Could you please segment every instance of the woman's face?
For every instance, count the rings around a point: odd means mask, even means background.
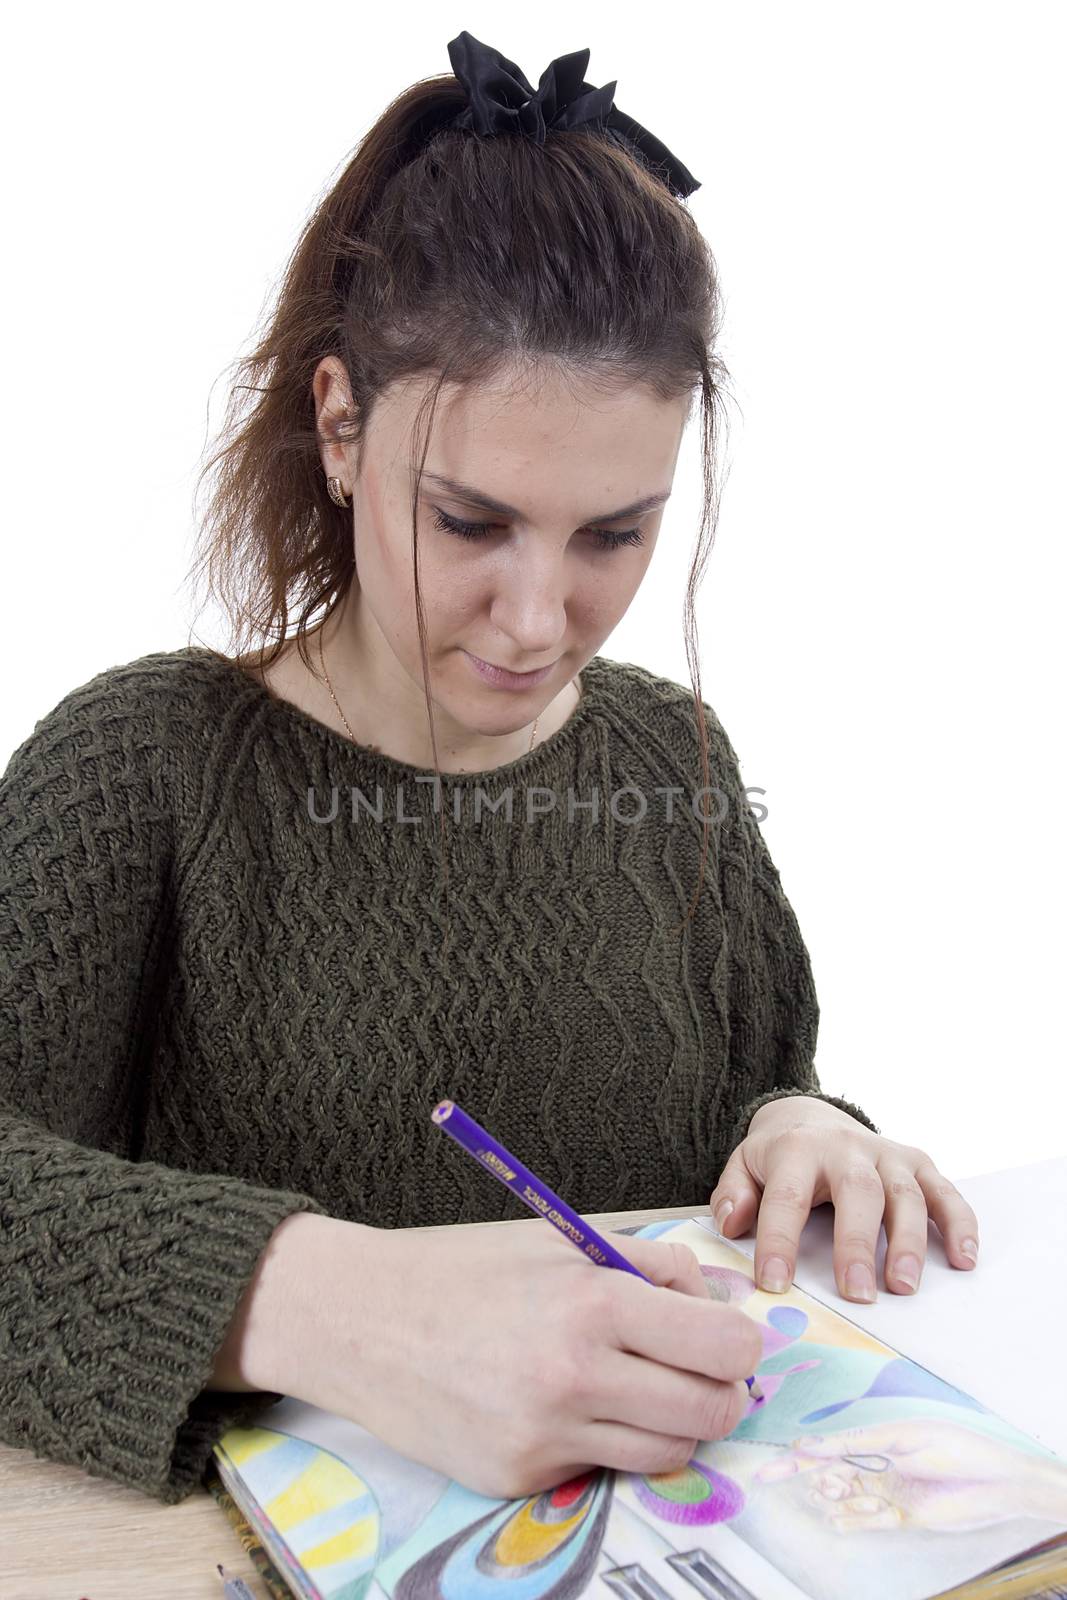
[[[487,389],[441,389],[417,506],[420,581],[434,704],[461,729],[489,736],[525,727],[578,674],[625,614],[646,572],[657,538],[684,430],[688,396],[666,404],[644,388],[629,387],[606,396],[575,377],[565,381],[556,373],[523,383],[500,381]],[[375,405],[364,445],[361,474],[354,478],[355,446],[323,448],[325,469],[352,490],[359,646],[391,685],[397,664],[422,703],[422,671],[414,599],[410,504],[415,474],[411,440],[416,410],[431,384],[421,379],[394,386]],[[334,411],[348,398],[342,368],[329,357],[316,373],[315,396]],[[477,669],[476,659],[514,674],[549,670],[517,687],[499,685]],[[472,497],[475,491],[500,503],[492,511]]]

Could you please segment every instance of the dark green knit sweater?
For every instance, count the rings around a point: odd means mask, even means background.
[[[806,949],[744,792],[735,754],[711,707],[706,706],[715,815],[696,919],[676,933],[697,881],[701,827],[690,803],[702,784],[691,690],[634,665],[595,656],[582,671],[583,696],[568,723],[528,754],[487,774],[444,775],[452,939],[444,953],[441,851],[431,775],[348,741],[204,648],[186,647],[110,668],[68,693],[12,755],[0,789],[0,1438],[175,1503],[196,1487],[219,1434],[278,1395],[222,1394],[203,1388],[238,1301],[273,1230],[292,1211],[311,1210],[385,1227],[530,1215],[430,1122],[434,1103],[451,1096],[581,1212],[704,1204],[756,1107],[777,1095],[814,1094],[818,1008]],[[874,1128],[859,1107],[829,1095],[825,1098]]]

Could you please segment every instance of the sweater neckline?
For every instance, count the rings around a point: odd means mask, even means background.
[[[337,751],[396,780],[432,775],[432,769],[410,764],[354,741],[278,694],[231,659],[203,646],[188,646],[187,653],[207,658],[224,672],[237,677],[246,688],[252,702],[260,706],[264,719],[315,736],[325,748]],[[529,751],[494,768],[442,773],[442,780],[462,784],[539,771],[543,767],[552,767],[578,744],[601,705],[605,676],[612,663],[606,658],[595,654],[580,670],[581,694],[577,705],[563,725]]]

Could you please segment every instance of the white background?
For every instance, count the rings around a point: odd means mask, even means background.
[[[415,79],[449,70],[446,42],[464,28],[517,62],[534,85],[552,56],[589,47],[588,82],[617,81],[616,100],[679,155],[703,184],[688,204],[715,251],[727,304],[722,344],[733,390],[720,530],[699,602],[703,697],[715,706],[739,752],[745,784],[766,790],[764,830],[811,953],[823,1013],[817,1064],[824,1088],[859,1101],[888,1136],[923,1145],[953,1178],[1046,1158],[1064,1149],[1062,625],[1064,317],[1062,8],[1052,5],[711,3],[658,12],[646,28],[611,6],[538,6],[535,14],[485,5],[198,4],[171,10],[119,5],[20,7],[8,22],[2,138],[8,238],[3,264],[6,621],[0,759],[73,687],[109,666],[198,639],[224,646],[225,630],[185,584],[194,547],[194,474],[222,416],[229,364],[247,348],[303,221],[388,101]],[[603,653],[689,682],[679,624],[701,497],[695,422],[646,584]]]

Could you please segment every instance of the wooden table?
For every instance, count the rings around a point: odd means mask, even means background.
[[[257,1600],[270,1600],[267,1591],[216,1501],[200,1486],[180,1504],[166,1506],[144,1494],[31,1453],[0,1446],[0,1600],[222,1600],[218,1563],[243,1577]],[[706,1199],[689,1207],[590,1215],[587,1219],[600,1229],[701,1214],[707,1212]],[[532,1218],[465,1225],[470,1227],[525,1226]]]

